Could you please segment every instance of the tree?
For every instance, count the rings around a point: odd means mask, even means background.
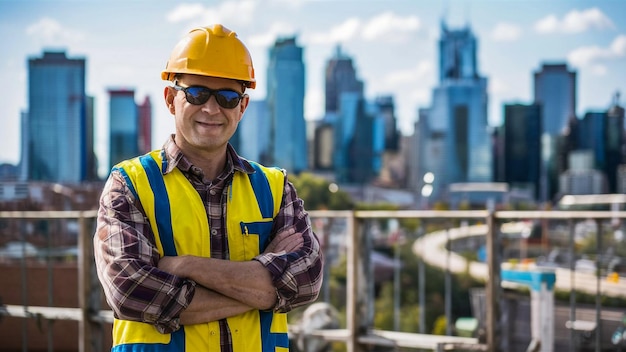
[[[294,185],[297,190],[299,196],[305,203],[306,210],[352,210],[354,207],[354,203],[349,194],[340,190],[336,184],[332,184],[323,178],[314,175],[310,173],[303,172],[298,175],[289,175],[289,179]]]

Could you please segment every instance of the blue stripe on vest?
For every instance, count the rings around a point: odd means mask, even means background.
[[[182,325],[181,328],[175,332],[171,334],[171,340],[169,344],[153,343],[141,343],[123,344],[115,346],[111,349],[111,352],[180,352],[185,350],[185,337]]]
[[[171,223],[171,212],[169,199],[161,171],[156,162],[150,155],[142,155],[139,159],[146,173],[150,185],[154,195],[155,209],[155,214],[159,235],[163,248],[165,256],[176,256],[177,252],[174,244],[172,224]]]
[[[254,162],[250,162],[250,163],[256,171],[253,173],[248,175],[258,203],[263,218],[273,218],[273,198],[271,192],[270,186],[266,176],[258,164]]]
[[[287,333],[272,333],[270,330],[274,313],[270,311],[259,311],[260,315],[261,334],[262,344],[262,352],[274,352],[276,347],[289,348],[289,341]]]
[[[250,162],[256,172],[248,175],[260,209],[263,218],[273,218],[273,198],[270,186],[266,176],[258,164],[254,162]],[[274,313],[270,311],[259,311],[262,345],[262,352],[274,352],[276,347],[280,347],[289,348],[288,333],[272,333],[271,330],[272,321],[274,317]],[[253,226],[259,229],[254,232],[259,234],[261,238],[259,239],[260,253],[264,250],[274,222],[266,222],[264,223],[257,223],[247,224],[247,226]]]
[[[133,194],[136,199],[138,199],[138,195],[130,178],[126,171],[122,168],[118,167],[116,167],[112,169],[115,170],[116,170],[120,172],[120,173],[124,178],[129,189]]]
[[[138,159],[145,170],[150,185],[154,195],[157,226],[165,255],[170,256],[177,255],[173,237],[169,199],[161,171],[153,158],[147,154]],[[251,162],[256,172],[248,175],[263,218],[273,218],[273,199],[268,180],[258,164]],[[273,352],[277,346],[287,348],[289,347],[288,333],[271,333],[272,320],[274,316],[273,312],[260,311],[260,321],[263,352]],[[171,334],[172,339],[169,345],[157,344],[130,344],[117,346],[111,351],[116,352],[120,351],[143,352],[179,351],[184,350],[185,340],[183,326],[177,331]],[[260,227],[259,233],[263,237],[268,236],[271,231],[272,222],[266,223],[251,223]],[[126,173],[121,170],[132,190],[136,194]],[[263,247],[265,241],[261,240],[259,245]]]
[[[177,252],[174,242],[169,199],[161,170],[154,159],[149,155],[144,155],[138,158],[142,166],[146,172],[150,186],[154,195],[155,209],[155,216],[160,239],[162,244],[165,256],[176,256]],[[127,346],[133,346],[131,351],[144,351],[148,352],[159,351],[185,351],[185,339],[184,328],[182,325],[179,329],[171,334],[171,340],[168,345],[156,344],[136,344]]]

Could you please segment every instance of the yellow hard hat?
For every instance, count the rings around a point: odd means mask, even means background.
[[[256,85],[254,70],[250,53],[242,42],[237,38],[237,34],[220,24],[216,24],[212,26],[195,28],[189,32],[187,36],[180,40],[173,50],[164,70],[161,74],[162,80],[172,80],[175,74],[180,73],[226,78],[246,82],[246,86],[254,89]]]

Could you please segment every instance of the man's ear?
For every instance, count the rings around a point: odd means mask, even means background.
[[[249,96],[248,94],[243,94],[243,96],[240,102],[239,106],[240,110],[240,115],[239,120],[240,122],[243,117],[243,115],[248,106],[250,97]]]
[[[164,89],[164,99],[167,107],[171,114],[174,115],[175,113],[174,99],[176,94],[176,92],[172,87],[166,86]]]
[[[250,100],[250,98],[248,94],[243,94],[242,99],[240,103],[241,114],[243,114],[247,108]]]

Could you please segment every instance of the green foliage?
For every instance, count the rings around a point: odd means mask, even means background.
[[[394,317],[393,284],[390,282],[385,284],[381,290],[380,298],[375,303],[375,310],[374,327],[378,329],[389,330],[394,330]],[[419,304],[405,304],[400,307],[399,316],[399,331],[408,332],[419,332]]]
[[[626,241],[618,241],[615,237],[615,229],[603,223],[602,228],[602,247],[601,252],[605,251],[608,248],[612,248],[616,256],[622,257],[626,257]],[[594,259],[597,252],[598,254],[597,241],[597,232],[593,232],[588,234],[579,244],[580,252]]]
[[[394,309],[393,294],[393,286],[390,282],[383,285],[381,291],[380,298],[376,300],[375,305],[374,327],[379,329],[388,330],[393,330]]]
[[[419,307],[419,258],[414,254],[410,245],[399,246],[399,256],[402,263],[402,269],[400,273],[400,330],[408,332],[419,332],[419,315],[420,309],[424,309],[425,325],[425,332],[437,330],[437,322],[444,313],[445,272],[441,269],[424,264],[425,274],[425,307]],[[452,315],[457,317],[466,316],[471,316],[470,289],[477,287],[483,287],[485,283],[479,282],[468,274],[458,274],[452,276],[452,289],[451,293],[452,309]],[[393,329],[393,281],[389,281],[382,284],[375,302],[375,317],[374,323],[377,328],[384,329]],[[388,255],[393,255],[390,249]]]
[[[310,173],[303,172],[298,175],[289,174],[289,181],[293,183],[297,191],[298,195],[304,202],[306,210],[350,210],[354,208],[354,203],[349,194],[339,189],[335,192],[331,192],[330,187],[331,183],[323,178],[314,175]]]
[[[610,297],[603,294],[600,298],[601,305],[604,307],[626,307],[626,298],[617,296],[615,297]],[[577,304],[595,305],[597,298],[595,294],[585,293],[587,292],[575,291],[575,300]],[[571,291],[555,290],[555,301],[558,301],[568,303],[570,302],[570,297]]]

